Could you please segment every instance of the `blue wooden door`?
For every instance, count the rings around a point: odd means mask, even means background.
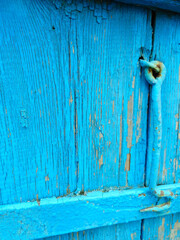
[[[0,0],[0,177],[0,239],[71,239],[119,240],[128,239],[180,239],[180,200],[178,196],[180,192],[179,182],[180,178],[180,71],[180,17],[178,13],[125,4],[114,1],[109,2],[105,1],[19,0]],[[148,184],[151,177],[150,166],[151,162],[148,155],[149,96],[150,88],[144,77],[139,61],[142,57],[147,60],[158,59],[164,63],[167,69],[167,74],[162,87],[162,107],[163,131],[158,180],[159,189],[173,189],[175,197],[172,207],[167,211],[158,213],[140,211],[156,204],[160,200],[149,192]],[[172,9],[180,12],[178,2],[175,7],[171,4]]]

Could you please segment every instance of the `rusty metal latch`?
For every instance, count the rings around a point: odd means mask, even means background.
[[[157,181],[158,175],[158,170],[160,159],[161,146],[162,136],[162,127],[161,104],[161,87],[166,75],[166,69],[165,65],[161,62],[157,61],[153,61],[149,62],[144,60],[140,60],[140,64],[144,69],[144,73],[146,81],[151,85],[150,102],[150,115],[152,119],[152,125],[149,131],[153,131],[151,133],[152,150],[151,148],[151,175],[149,186],[151,193],[155,195],[158,199],[163,198],[167,199],[167,202],[141,210],[141,212],[145,212],[149,211],[158,212],[166,211],[170,208],[172,204],[172,200],[174,197],[174,193],[169,190],[164,191],[156,190]]]

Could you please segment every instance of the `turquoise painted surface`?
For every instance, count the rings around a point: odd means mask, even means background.
[[[87,239],[94,240],[120,240],[124,239],[131,240],[136,240],[140,239],[141,233],[141,223],[140,221],[138,222],[132,222],[128,224],[120,224],[107,227],[98,228],[91,230],[84,231],[67,234],[64,235],[47,238],[41,239],[44,240],[83,240]]]
[[[45,240],[79,240],[83,239],[98,240],[125,240],[123,239],[134,240],[138,239],[147,240],[180,240],[180,223],[179,221],[180,217],[180,214],[171,215],[163,217],[153,218],[144,221],[141,227],[140,222],[131,222],[127,224],[119,224],[104,228],[105,227],[80,232],[72,233],[64,235],[53,237],[42,239]],[[141,230],[142,227],[142,232]]]
[[[167,13],[157,13],[156,18],[154,41],[153,58],[160,59],[165,65],[167,69],[166,79],[164,81],[162,87],[162,139],[161,158],[159,168],[159,175],[158,184],[163,184],[178,183],[180,180],[179,170],[180,154],[180,127],[179,129],[180,109],[180,43],[179,38],[180,34],[180,30],[179,26],[180,22],[180,16],[175,14]],[[151,174],[150,171],[150,165],[152,159],[148,158],[147,165],[147,184]]]
[[[139,64],[139,57],[143,56],[148,60],[157,59],[163,62],[167,68],[167,77],[163,83],[162,98],[163,139],[159,172],[159,184],[179,183],[179,141],[180,137],[179,126],[179,92],[180,74],[179,15],[163,12],[157,12],[152,14],[152,10],[115,3],[100,3],[92,1],[56,1],[0,0],[0,139],[0,204],[8,204],[31,201],[38,201],[43,198],[64,196],[74,192],[83,194],[87,191],[120,187],[122,188],[141,187],[148,183],[150,176],[149,166],[150,161],[146,162],[148,113],[148,98],[149,88],[143,77]],[[56,238],[69,239],[87,239],[143,239],[147,239],[152,236],[156,239],[158,228],[162,226],[164,221],[172,227],[160,235],[159,239],[166,239],[175,233],[178,240],[179,235],[178,214],[163,218],[159,218],[91,230],[79,233],[74,233]],[[12,235],[16,239],[20,238]]]
[[[1,178],[1,204],[19,202],[53,196],[62,196],[74,191],[86,191],[111,187],[124,187],[143,186],[146,150],[146,135],[148,88],[146,83],[140,77],[139,57],[141,56],[143,47],[145,56],[149,57],[151,50],[151,14],[149,10],[116,4],[82,3],[78,2],[62,4],[61,2],[43,1],[20,1],[13,2],[9,0],[1,2],[1,50],[0,57],[1,65],[1,104],[0,108],[1,120],[0,134],[2,139],[0,156],[1,162],[0,168]],[[71,16],[75,13],[76,17]]]

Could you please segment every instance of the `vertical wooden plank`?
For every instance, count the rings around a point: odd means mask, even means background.
[[[2,32],[0,57],[1,61],[1,87],[0,94],[1,102],[0,133],[1,137],[0,158],[1,163],[0,167],[1,181],[0,185],[1,191],[1,199],[3,204],[22,201],[37,199],[50,196],[57,196],[66,194],[76,189],[75,160],[75,144],[74,129],[75,119],[74,102],[71,102],[71,97],[74,93],[74,87],[70,77],[70,59],[68,39],[68,31],[70,24],[70,19],[66,18],[64,14],[60,14],[50,1],[16,1],[16,4],[11,1],[1,1],[1,34]]]
[[[146,138],[147,108],[148,88],[146,83],[140,79],[140,69],[138,63],[139,58],[144,50],[144,55],[149,58],[151,47],[151,19],[148,10],[116,4],[112,10],[107,12],[107,19],[98,24],[90,11],[86,11],[84,15],[78,18],[76,42],[75,41],[78,58],[78,65],[77,96],[77,151],[79,166],[78,190],[80,191],[117,186],[143,186],[144,182],[144,171],[146,148]]]
[[[180,181],[180,172],[179,167],[180,155],[180,127],[179,129],[180,114],[180,50],[179,38],[180,32],[180,16],[172,13],[157,12],[154,20],[155,24],[154,33],[154,38],[153,59],[159,60],[163,62],[167,69],[167,74],[162,86],[162,125],[163,129],[162,134],[162,144],[161,157],[159,169],[159,175],[158,184],[165,184],[176,183]],[[150,161],[147,164],[147,184],[150,177]]]
[[[122,224],[115,225],[107,227],[103,227],[89,230],[73,233],[43,239],[40,240],[120,240],[124,239],[131,240],[140,240],[141,232],[141,221],[136,221],[138,222],[133,222]]]
[[[153,239],[162,240],[176,240],[180,239],[180,224],[179,220],[180,214],[178,213],[179,214],[170,215],[162,217],[153,218],[144,220],[143,227],[143,229],[142,240],[149,240]]]

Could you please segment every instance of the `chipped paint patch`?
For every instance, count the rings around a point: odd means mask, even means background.
[[[136,236],[136,232],[132,233],[131,234],[131,240],[135,240],[134,239]]]
[[[72,94],[70,91],[69,105],[71,105],[73,101]]]
[[[125,171],[130,171],[130,165],[131,155],[129,152],[127,155],[125,166]]]
[[[40,201],[37,193],[36,195],[36,200],[38,204],[39,207],[40,205]]]
[[[179,128],[179,122],[177,120],[176,125],[176,130],[180,129]]]
[[[174,225],[174,227],[175,228],[171,229],[170,235],[170,239],[172,240],[177,239],[178,232],[180,231],[180,223],[178,219]]]
[[[99,160],[99,170],[103,165],[103,156],[102,154]]]
[[[142,100],[143,98],[139,90],[138,108],[138,111],[136,125],[136,130],[137,128],[136,133],[136,142],[137,144],[142,134],[142,129],[140,128],[141,124],[141,120],[142,108]]]
[[[128,130],[127,143],[127,147],[130,148],[132,147],[132,143],[133,131],[133,116],[134,100],[134,91],[130,97],[130,100],[128,102],[128,113],[127,118]]]
[[[134,90],[135,82],[135,76],[133,76],[132,87]]]
[[[49,181],[49,176],[47,176],[49,175],[45,176],[45,181]]]
[[[121,157],[122,149],[122,115],[124,108],[124,100],[123,98],[122,107],[122,112],[120,118],[120,135],[119,148],[119,159]]]
[[[162,224],[163,225],[159,226],[158,231],[158,238],[159,240],[164,239],[165,228],[164,224],[165,226],[165,219],[163,216],[162,220]]]

